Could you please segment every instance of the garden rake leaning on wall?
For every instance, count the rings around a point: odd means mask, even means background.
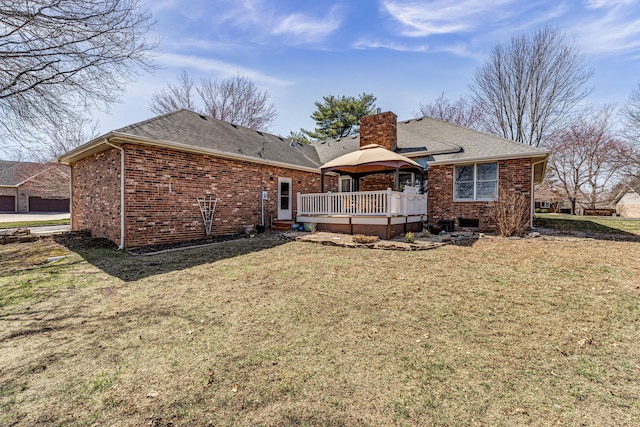
[[[203,198],[197,198],[198,203],[201,211],[205,227],[206,237],[210,236],[211,232],[212,223],[214,215],[215,209],[218,199],[211,196],[206,196]]]

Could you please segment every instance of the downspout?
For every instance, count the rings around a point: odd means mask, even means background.
[[[69,202],[70,223],[70,230],[73,230],[73,222],[74,224],[73,217],[73,187],[73,171],[70,167],[69,191],[69,196],[70,204]]]
[[[120,203],[121,219],[120,244],[117,250],[123,250],[125,245],[125,173],[125,168],[124,149],[111,143],[107,140],[105,140],[105,144],[110,146],[119,150],[121,154],[121,190],[120,188],[121,195],[121,199]]]
[[[537,162],[533,162],[532,165],[532,172],[531,176],[532,180],[531,185],[531,192],[530,213],[530,228],[534,230],[534,226],[533,224],[534,220],[535,206],[535,165],[546,162],[547,160],[546,159]]]

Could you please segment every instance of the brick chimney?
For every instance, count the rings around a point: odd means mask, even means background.
[[[397,144],[397,117],[394,113],[389,111],[389,112],[380,113],[360,118],[360,147],[372,144],[377,144],[391,151],[395,151]]]

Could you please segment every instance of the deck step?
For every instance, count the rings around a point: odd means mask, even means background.
[[[272,223],[272,228],[270,229],[277,231],[286,231],[290,230],[292,224],[296,223],[295,222],[294,220],[273,220]]]

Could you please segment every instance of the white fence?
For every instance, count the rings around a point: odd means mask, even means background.
[[[382,191],[351,192],[329,193],[297,194],[297,215],[329,215],[372,216],[394,216],[427,215],[427,200],[425,194],[410,194],[388,190]]]

